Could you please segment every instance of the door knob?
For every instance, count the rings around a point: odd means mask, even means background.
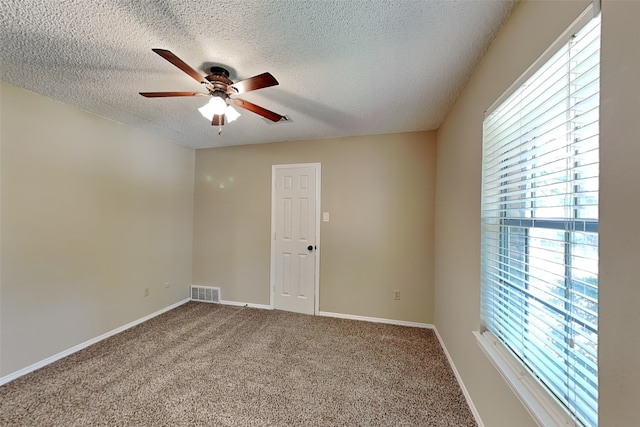
[[[308,251],[313,251],[316,247],[312,245],[309,245],[307,248]]]

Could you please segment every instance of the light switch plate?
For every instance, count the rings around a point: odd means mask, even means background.
[[[330,216],[329,212],[324,212],[322,218],[323,218],[323,222],[329,222]]]

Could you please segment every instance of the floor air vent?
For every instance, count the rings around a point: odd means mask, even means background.
[[[196,301],[205,302],[220,303],[220,288],[213,287],[193,286],[191,288],[191,300]]]

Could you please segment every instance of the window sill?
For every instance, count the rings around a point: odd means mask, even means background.
[[[482,333],[474,331],[477,343],[537,423],[544,427],[556,427],[579,426],[575,421],[552,396],[520,363],[504,346],[494,335],[489,332]]]

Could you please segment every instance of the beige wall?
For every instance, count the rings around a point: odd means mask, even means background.
[[[322,178],[321,210],[330,213],[330,222],[321,224],[320,267],[320,311],[429,323],[433,322],[433,227],[435,176],[435,132],[419,132],[386,135],[207,149],[196,152],[194,251],[193,276],[194,284],[220,286],[223,300],[269,305],[270,273],[271,178],[272,165],[320,162]],[[401,300],[393,301],[393,289],[401,290]]]
[[[0,100],[1,182],[1,276],[0,291],[1,345],[0,377],[9,374],[186,298],[191,281],[194,151],[3,83]],[[143,288],[150,288],[150,297],[143,297]],[[168,290],[163,286],[168,280],[173,284]]]
[[[436,325],[486,426],[533,426],[534,422],[478,347],[471,332],[479,327],[481,131],[483,111],[537,58],[590,2],[584,1],[562,2],[524,2],[517,7],[460,96],[438,133],[435,268]],[[640,348],[637,332],[640,328],[640,251],[637,242],[640,232],[640,169],[636,166],[640,153],[639,135],[640,93],[640,61],[637,48],[640,44],[640,2],[614,2],[604,0],[602,7],[601,153],[600,344],[600,427],[617,427],[637,425],[637,404],[640,400]]]
[[[602,26],[601,131],[600,288],[599,323],[600,427],[630,426],[639,424],[638,407],[640,396],[640,245],[640,169],[638,165],[640,157],[640,52],[640,2],[617,2],[605,1],[602,6]]]

